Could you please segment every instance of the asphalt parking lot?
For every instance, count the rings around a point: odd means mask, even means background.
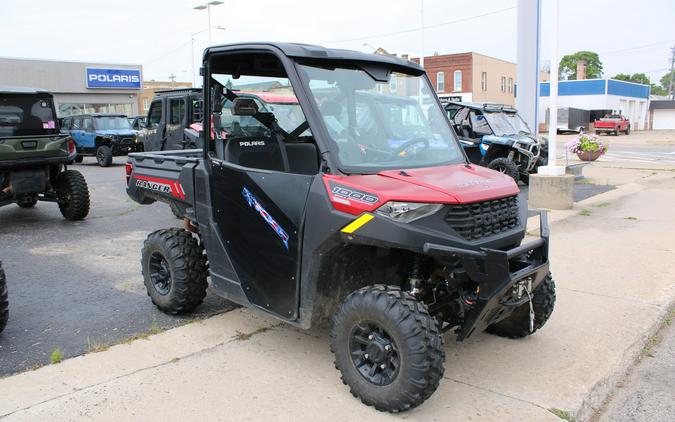
[[[86,220],[76,223],[65,221],[54,203],[40,203],[33,209],[26,210],[12,205],[0,209],[0,258],[7,275],[10,298],[10,319],[7,327],[0,337],[0,377],[49,363],[51,353],[56,349],[61,350],[65,358],[103,349],[108,345],[143,336],[186,323],[194,319],[232,310],[236,306],[210,293],[195,314],[184,316],[168,316],[158,311],[147,298],[140,271],[140,248],[147,234],[156,229],[180,225],[165,204],[156,203],[150,206],[141,206],[131,201],[125,193],[124,158],[118,156],[113,167],[100,169],[91,158],[73,167],[84,173],[89,185],[92,203],[90,214]],[[607,191],[611,186],[576,184],[575,201]],[[523,195],[527,194],[527,188],[522,185]]]
[[[35,208],[26,210],[13,205],[0,208],[0,259],[6,272],[10,298],[10,319],[5,331],[0,336],[0,377],[49,363],[50,354],[58,347],[66,358],[82,354],[90,350],[99,350],[110,344],[183,324],[193,319],[231,310],[234,306],[213,294],[208,295],[205,302],[194,315],[178,317],[168,316],[158,311],[147,297],[140,272],[140,247],[147,234],[157,229],[179,225],[167,205],[158,203],[148,206],[141,206],[129,200],[125,193],[124,158],[118,156],[113,167],[100,169],[92,158],[86,158],[84,164],[72,166],[84,173],[88,182],[92,201],[90,214],[84,221],[72,223],[63,219],[55,203],[39,203]]]

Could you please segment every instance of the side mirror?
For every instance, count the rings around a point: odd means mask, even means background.
[[[252,116],[257,115],[259,111],[258,106],[254,99],[250,98],[235,98],[233,105],[233,115],[242,116]]]

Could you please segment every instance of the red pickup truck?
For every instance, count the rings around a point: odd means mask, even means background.
[[[594,125],[595,129],[595,133],[598,135],[602,133],[612,133],[617,136],[618,136],[620,132],[624,132],[627,136],[630,132],[630,123],[623,115],[615,114],[606,114],[603,118],[595,120]]]

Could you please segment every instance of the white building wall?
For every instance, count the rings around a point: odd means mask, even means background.
[[[643,98],[625,97],[603,94],[605,95],[580,95],[558,96],[558,108],[564,108],[571,107],[586,110],[611,110],[617,113],[622,113],[631,123],[633,129],[643,130],[647,128],[648,116],[648,100]],[[545,122],[546,112],[549,106],[549,97],[540,97],[538,112],[538,121]]]

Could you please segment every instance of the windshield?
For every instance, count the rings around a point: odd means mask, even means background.
[[[337,153],[341,169],[347,172],[374,172],[389,169],[425,167],[464,162],[464,157],[428,82],[424,76],[416,76],[392,71],[388,82],[378,82],[364,70],[349,68],[332,68],[300,65],[319,110]]]
[[[95,121],[95,126],[97,130],[112,130],[127,129],[131,129],[129,120],[125,117],[97,117],[93,120]]]
[[[518,134],[522,132],[529,134],[531,132],[529,128],[522,118],[517,113],[491,112],[486,112],[485,116],[495,135],[500,136],[504,136]]]
[[[265,106],[265,110],[273,113],[277,119],[280,127],[286,131],[290,132],[296,129],[306,120],[299,104],[297,103],[267,103]]]
[[[0,137],[43,135],[53,134],[58,133],[54,112],[51,99],[38,97],[34,95],[20,94],[3,94],[0,98]]]

